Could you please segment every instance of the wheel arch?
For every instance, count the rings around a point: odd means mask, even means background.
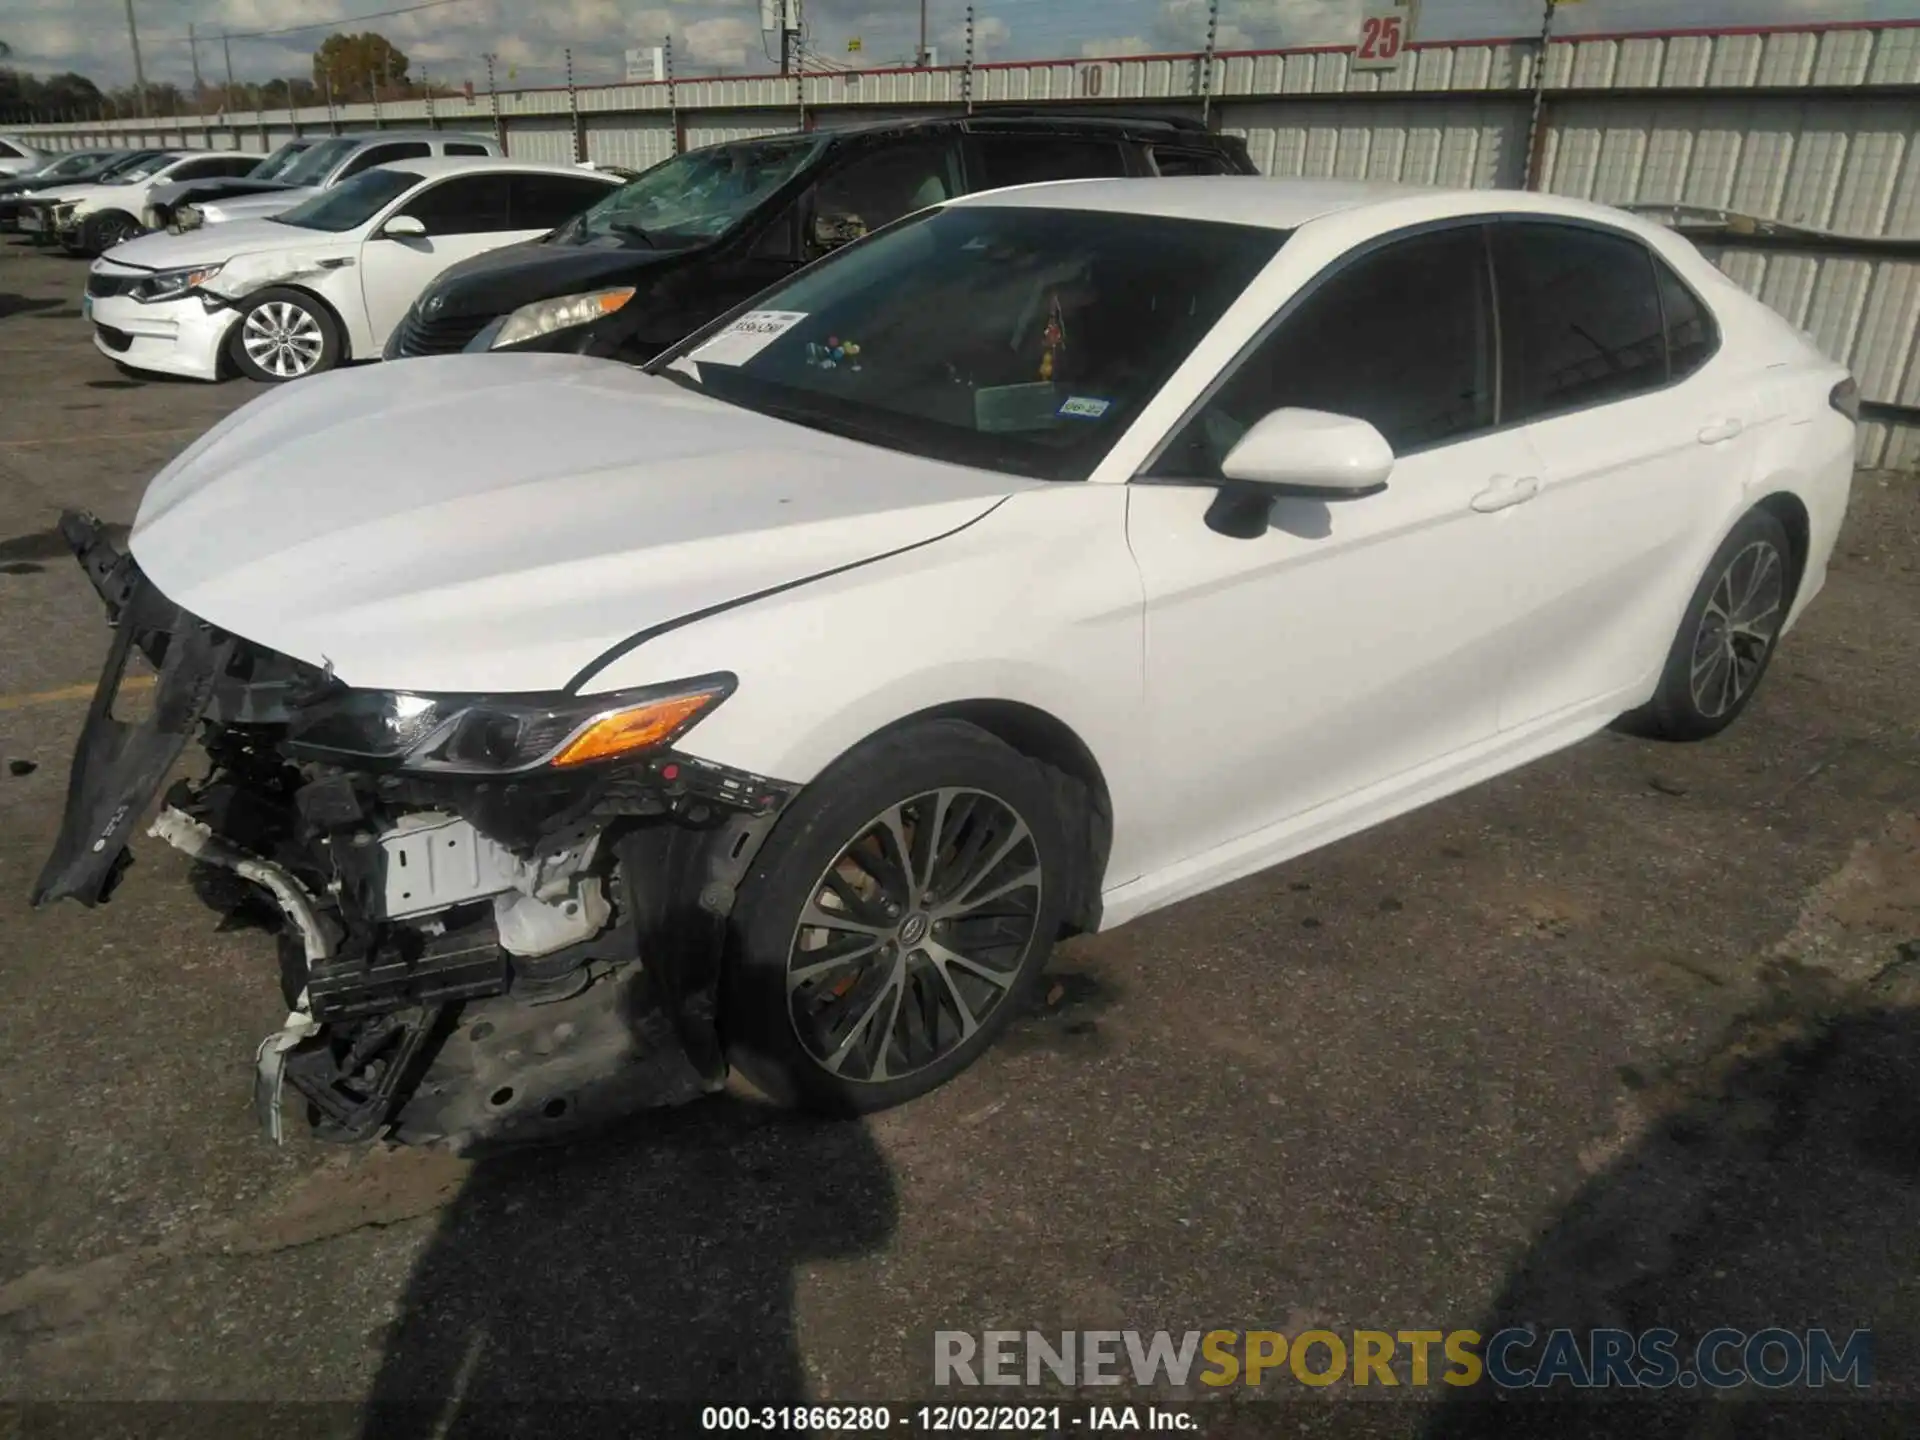
[[[1798,596],[1800,585],[1805,573],[1811,551],[1812,535],[1811,515],[1804,501],[1789,489],[1774,489],[1750,507],[1748,513],[1759,511],[1767,513],[1779,521],[1787,533],[1792,549],[1789,558],[1788,590],[1786,605],[1789,612]]]
[[[1074,848],[1074,869],[1065,920],[1068,933],[1091,933],[1100,927],[1100,898],[1112,842],[1113,801],[1107,777],[1091,747],[1071,726],[1049,711],[1025,702],[990,697],[940,702],[899,718],[848,746],[844,754],[905,728],[935,720],[952,719],[972,724],[1048,770],[1064,827]]]
[[[240,331],[239,318],[252,304],[256,298],[270,291],[291,291],[310,301],[326,312],[335,326],[341,342],[341,355],[338,363],[343,364],[356,359],[351,332],[337,305],[316,290],[295,280],[277,280],[259,287],[230,302],[237,318],[221,348],[221,363],[223,367],[235,364],[231,351],[238,344]]]

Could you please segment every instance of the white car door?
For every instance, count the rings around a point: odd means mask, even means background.
[[[1336,263],[1253,345],[1131,489],[1128,533],[1146,588],[1145,650],[1151,745],[1166,792],[1160,863],[1175,864],[1496,737],[1502,659],[1515,625],[1511,590],[1512,504],[1538,468],[1524,431],[1495,429],[1496,353],[1485,225],[1469,222],[1396,239]],[[1368,419],[1394,446],[1397,459],[1384,491],[1348,499],[1283,498],[1275,502],[1265,531],[1248,540],[1217,533],[1206,524],[1226,450],[1263,414],[1290,405]]]
[[[538,237],[547,229],[510,229],[508,174],[489,171],[458,175],[421,187],[390,211],[362,245],[358,269],[370,330],[371,353],[377,356],[392,331],[430,281],[456,262],[501,246]],[[427,229],[423,236],[395,236],[384,233],[392,218],[403,215],[418,219]]]
[[[1755,360],[1752,375],[1729,386],[1724,369],[1700,373],[1717,344],[1709,310],[1637,236],[1563,221],[1510,220],[1497,227],[1495,251],[1505,358],[1504,411],[1526,428],[1541,459],[1538,493],[1514,515],[1519,536],[1516,603],[1529,617],[1510,649],[1501,724],[1506,730],[1592,706],[1604,709],[1652,680],[1665,659],[1679,617],[1699,577],[1702,543],[1738,496],[1772,392]]]

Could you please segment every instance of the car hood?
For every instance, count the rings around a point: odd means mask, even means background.
[[[282,224],[266,219],[231,221],[210,229],[202,228],[179,233],[155,232],[136,237],[113,248],[109,257],[113,265],[152,270],[178,269],[223,262],[243,254],[314,246],[323,242],[337,242],[341,236]]]
[[[718,403],[624,366],[574,355],[446,356],[310,378],[274,391],[229,416],[160,473],[144,495],[130,539],[134,558],[167,598],[216,626],[334,673],[348,685],[446,692],[557,690],[634,633],[931,541],[974,522],[1008,494],[1042,483],[926,460],[817,432]]]
[[[89,200],[101,195],[122,192],[131,193],[137,189],[136,185],[125,186],[89,183],[62,182],[42,190],[36,191],[32,198],[39,201],[63,202]]]
[[[528,241],[471,257],[445,269],[426,291],[441,301],[438,317],[506,314],[526,304],[610,285],[641,283],[668,265],[698,253],[688,249],[651,251],[641,248],[604,248]]]
[[[214,223],[233,223],[241,219],[261,218],[283,212],[320,193],[321,186],[280,187],[263,193],[211,200],[200,207],[206,219]]]
[[[280,181],[242,177],[214,178],[167,182],[155,188],[150,195],[151,202],[166,204],[190,203],[218,198],[284,191],[291,188]]]

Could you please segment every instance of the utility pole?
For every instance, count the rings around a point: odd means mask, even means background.
[[[915,62],[916,68],[925,68],[928,62],[927,39],[927,0],[920,0],[919,9],[919,38]]]
[[[1527,161],[1526,188],[1535,189],[1540,187],[1544,156],[1545,131],[1542,123],[1550,46],[1558,0],[1544,0],[1544,11],[1537,58],[1534,65],[1532,102],[1526,150]]]
[[[488,53],[482,57],[486,63],[489,94],[496,142],[501,145],[503,152],[505,148],[505,140],[495,76],[496,54]]]
[[[147,117],[148,107],[143,65],[138,39],[133,0],[125,0],[125,10],[134,67],[138,114],[142,119]]]
[[[233,111],[234,97],[234,81],[229,37],[223,32],[222,41],[226,75],[226,94],[224,108],[230,115]]]
[[[198,60],[197,43],[194,24],[190,22],[188,28],[194,91],[195,112],[199,113],[203,104],[203,84]]]

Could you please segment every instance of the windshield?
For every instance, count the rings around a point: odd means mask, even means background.
[[[336,164],[360,146],[363,141],[354,137],[336,137],[316,144],[302,154],[275,179],[291,186],[305,186],[319,184]]]
[[[128,167],[114,172],[109,176],[103,176],[101,182],[111,184],[131,184],[151,177],[160,170],[184,157],[174,152],[157,152],[144,157]]]
[[[1084,480],[1139,411],[1278,250],[1287,232],[1173,218],[1035,208],[963,206],[920,214],[836,256],[757,300],[757,307],[691,347],[678,347],[650,369],[721,400],[823,430],[933,458],[1047,479]]]
[[[348,231],[365,223],[387,205],[421,182],[422,178],[418,173],[376,167],[365,171],[271,218],[283,224],[337,233]]]
[[[825,142],[809,137],[733,143],[694,151],[660,164],[589,209],[555,239],[576,245],[599,241],[666,247],[684,246],[711,239],[742,219],[798,172]]]
[[[244,178],[260,180],[277,179],[296,162],[299,157],[312,147],[312,142],[291,142],[272,153],[249,171]]]

